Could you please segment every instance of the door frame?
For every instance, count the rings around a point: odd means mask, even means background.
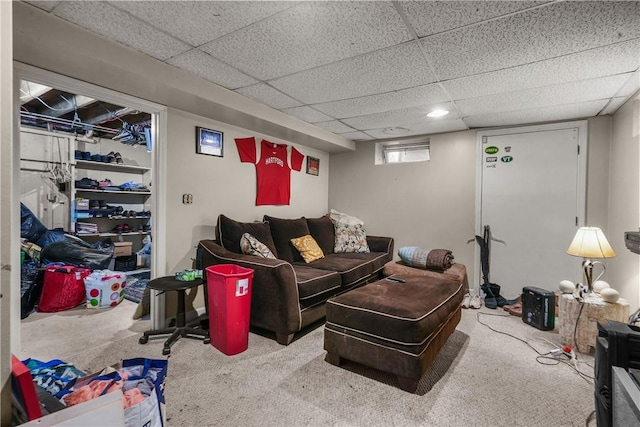
[[[476,132],[476,177],[475,222],[476,235],[483,235],[483,225],[481,220],[482,208],[483,168],[483,137],[514,134],[530,133],[577,128],[579,152],[578,161],[577,200],[576,204],[577,222],[576,228],[584,226],[586,217],[587,163],[588,145],[588,120],[575,121],[518,127],[494,129]],[[480,248],[475,244],[474,278],[473,284],[479,288],[472,290],[479,294],[482,279],[480,255]],[[566,242],[568,247],[571,242]]]
[[[17,184],[20,179],[20,121],[19,117],[20,105],[20,80],[26,80],[91,97],[118,105],[125,105],[151,114],[153,147],[152,154],[152,173],[153,193],[151,197],[151,207],[153,214],[152,228],[153,244],[151,272],[151,278],[164,276],[166,272],[166,242],[164,230],[166,230],[166,212],[162,207],[166,205],[167,120],[168,116],[166,106],[135,97],[16,61],[13,62],[14,74],[13,101],[14,108],[13,135],[14,163],[13,168],[13,182]],[[20,300],[19,293],[14,297],[12,292],[11,305],[11,346],[13,354],[20,354]],[[165,296],[155,291],[151,291],[150,306],[150,315],[153,329],[164,327],[165,317]],[[13,227],[11,232],[13,241],[19,241],[20,237],[19,227]],[[13,186],[13,200],[19,200],[18,185]]]

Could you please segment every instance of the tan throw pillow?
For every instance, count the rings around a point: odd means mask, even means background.
[[[264,258],[276,259],[276,258],[269,248],[258,240],[255,237],[248,233],[244,233],[241,238],[240,243],[240,247],[243,254],[258,256]]]
[[[301,237],[291,239],[291,242],[293,245],[300,253],[305,262],[308,263],[324,257],[324,253],[323,252],[311,235],[306,235]]]

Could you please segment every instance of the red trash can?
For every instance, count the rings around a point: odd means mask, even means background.
[[[232,264],[219,264],[205,268],[207,280],[209,324],[209,334],[211,344],[226,355],[234,355],[247,350],[250,319],[251,297],[251,287],[254,271],[251,269]]]

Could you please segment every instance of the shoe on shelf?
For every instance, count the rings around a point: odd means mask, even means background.
[[[128,233],[132,232],[132,230],[128,223],[127,225],[126,223],[124,224],[122,224],[122,232],[124,233]]]
[[[123,226],[124,225],[120,224],[116,226],[111,230],[112,233],[116,233],[119,234],[123,233]]]
[[[464,296],[462,304],[462,308],[464,308],[466,309],[470,307],[470,302],[471,298],[469,293],[466,293]]]
[[[117,151],[114,155],[116,163],[119,164],[124,164],[123,159],[120,153],[118,152]]]
[[[474,295],[471,299],[470,304],[470,308],[476,309],[480,309],[482,306],[482,300],[480,296],[478,295]]]

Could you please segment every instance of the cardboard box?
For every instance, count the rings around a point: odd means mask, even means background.
[[[132,242],[115,242],[114,244],[115,248],[114,255],[116,257],[124,256],[128,256],[132,255]]]

